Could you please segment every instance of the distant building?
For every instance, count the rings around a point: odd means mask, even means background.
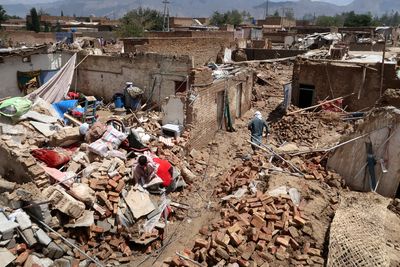
[[[295,27],[296,25],[296,20],[285,17],[276,16],[278,17],[272,16],[274,17],[267,17],[266,19],[258,20],[257,21],[257,25],[265,27],[272,26],[276,27],[277,26],[281,28],[286,28]]]

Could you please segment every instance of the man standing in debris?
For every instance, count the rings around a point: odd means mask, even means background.
[[[261,145],[262,143],[262,136],[265,128],[267,136],[268,136],[269,132],[269,128],[267,123],[263,118],[261,112],[257,111],[256,111],[254,115],[254,118],[249,122],[248,127],[248,128],[251,132],[251,142],[257,145]],[[254,154],[258,148],[254,145],[252,143],[252,147]]]

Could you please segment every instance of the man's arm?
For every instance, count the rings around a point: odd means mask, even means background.
[[[269,129],[270,131],[268,123],[264,120],[264,126],[266,130],[266,133],[269,134]]]
[[[253,127],[253,120],[251,120],[248,124],[248,130],[252,131]]]

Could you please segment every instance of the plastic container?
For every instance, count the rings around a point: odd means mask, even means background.
[[[114,102],[115,108],[123,108],[124,106],[124,95],[119,93],[114,95]]]

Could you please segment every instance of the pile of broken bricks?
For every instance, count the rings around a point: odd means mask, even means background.
[[[90,152],[79,131],[79,127],[66,127],[50,138],[41,138],[35,142],[17,141],[7,135],[1,136],[0,149],[16,161],[17,166],[26,177],[22,177],[18,172],[16,178],[22,185],[0,180],[0,203],[4,204],[4,209],[0,215],[0,224],[4,224],[0,229],[0,256],[6,256],[10,264],[31,267],[35,264],[42,266],[97,266],[102,265],[115,266],[131,262],[144,253],[148,253],[160,248],[165,225],[163,216],[159,216],[166,208],[161,196],[151,196],[143,189],[131,186],[131,172],[136,160],[127,157],[127,151],[121,148],[115,151],[125,156],[125,158],[115,156],[101,157]],[[152,139],[148,147],[159,156],[168,160],[181,171],[186,180],[194,179],[194,174],[189,170],[190,166],[185,159],[185,148],[190,134],[186,132],[178,138],[167,140]],[[33,157],[29,152],[45,145],[60,147],[76,143],[81,145],[70,156],[71,160],[60,170],[64,172],[55,172]],[[143,128],[151,130],[148,134],[159,135],[161,126],[151,118],[142,124]],[[170,211],[168,220],[180,219],[174,215],[174,209],[167,209]],[[20,221],[14,214],[25,214],[24,222]],[[147,226],[154,218],[158,219],[154,225]],[[168,201],[168,205],[173,207],[179,204]],[[69,173],[75,174],[69,180],[67,175],[60,176]],[[25,207],[33,204],[31,208]],[[143,229],[144,224],[148,229]],[[147,202],[141,201],[145,198]]]
[[[334,129],[339,132],[343,132],[345,129],[345,125],[335,113],[331,112],[323,112],[319,113],[314,113],[294,114],[285,116],[280,120],[271,124],[271,133],[277,135],[277,139],[282,141],[292,142],[309,146],[313,146],[314,142],[324,134],[326,129],[330,130]]]
[[[170,266],[226,266],[268,266],[272,262],[278,262],[283,265],[304,266],[323,266],[325,261],[322,255],[322,246],[313,239],[311,221],[303,210],[307,202],[302,198],[296,205],[289,194],[271,195],[267,192],[256,191],[251,193],[251,184],[257,176],[258,167],[250,161],[242,165],[235,167],[225,175],[225,180],[216,191],[217,196],[222,197],[221,219],[207,227],[203,227],[199,232],[202,237],[196,238],[193,249],[187,249],[175,256],[167,259],[164,263]],[[240,195],[236,193],[244,189]]]
[[[204,236],[195,240],[194,248],[190,251],[184,251],[187,257],[205,266],[223,266],[236,263],[240,266],[266,266],[275,259],[297,266],[323,266],[324,260],[321,256],[321,248],[316,248],[314,243],[310,242],[308,236],[305,232],[309,229],[306,225],[308,220],[303,211],[304,201],[298,207],[294,205],[288,194],[275,197],[260,193],[255,197],[247,197],[240,200],[231,200],[225,205],[233,208],[226,208],[221,211],[221,221],[208,228],[204,228],[199,232]],[[176,257],[167,262],[173,266],[182,266],[182,259]]]

